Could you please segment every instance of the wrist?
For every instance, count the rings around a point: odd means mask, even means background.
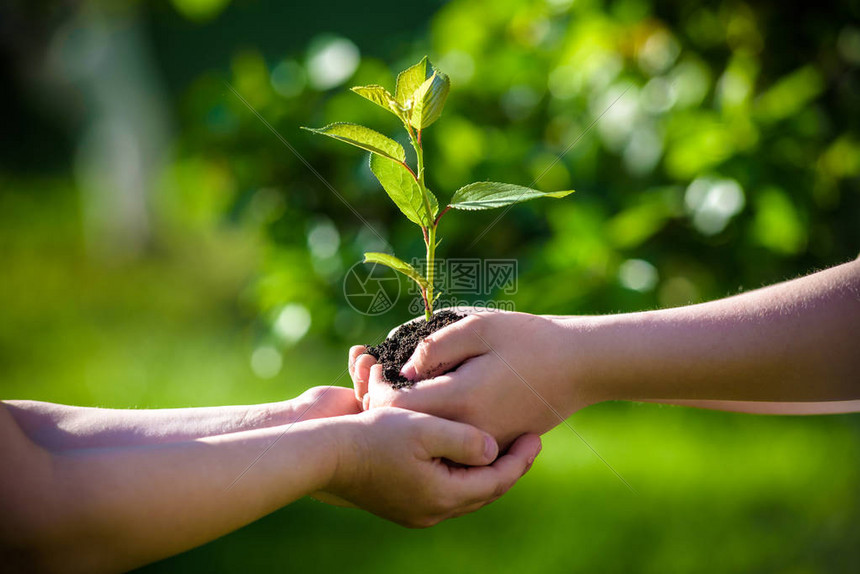
[[[564,348],[562,352],[558,353],[561,363],[558,367],[558,372],[564,375],[558,379],[565,385],[574,390],[572,398],[580,408],[606,401],[621,399],[614,383],[620,358],[614,349],[611,332],[613,328],[613,316],[557,316],[550,318],[560,330]]]
[[[293,398],[277,402],[259,405],[262,411],[258,418],[266,426],[294,424],[322,417],[314,416],[313,407],[319,403],[322,395],[326,392],[319,387],[314,387]]]
[[[297,398],[288,400],[257,405],[255,411],[252,416],[251,423],[253,428],[262,428],[292,424],[298,422],[300,409],[297,403]]]
[[[348,415],[313,421],[320,425],[323,438],[321,442],[326,451],[328,462],[325,473],[321,476],[318,490],[333,493],[342,493],[345,486],[352,482],[352,477],[361,462],[363,450],[360,443],[362,425],[360,421],[362,414]]]
[[[597,316],[569,317],[566,321],[573,350],[571,355],[578,363],[577,369],[586,393],[595,402],[615,400],[640,400],[671,397],[674,391],[671,380],[679,375],[674,371],[672,362],[661,359],[669,345],[665,331],[665,311],[648,311],[642,312]]]
[[[580,409],[603,400],[599,395],[588,365],[590,358],[583,350],[584,330],[583,317],[553,315],[542,317],[551,324],[552,333],[549,339],[555,343],[540,349],[542,363],[550,367],[547,371],[552,374],[549,383],[553,389],[547,389],[553,397],[557,408],[566,416]]]

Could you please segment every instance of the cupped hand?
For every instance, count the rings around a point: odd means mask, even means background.
[[[570,414],[591,403],[588,390],[581,384],[572,367],[576,362],[563,322],[552,318],[519,313],[494,311],[475,313],[432,334],[423,340],[401,372],[407,378],[416,382],[412,388],[395,390],[383,380],[381,370],[372,356],[363,354],[363,347],[352,347],[350,354],[351,374],[356,392],[365,409],[392,405],[474,425],[492,434],[503,447],[523,433],[542,433],[559,424]]]
[[[525,435],[516,440],[507,453],[497,459],[498,445],[490,435],[472,426],[406,410],[386,407],[338,420],[335,426],[338,459],[335,474],[323,490],[328,493],[384,518],[409,527],[428,527],[446,519],[471,512],[499,498],[530,468],[541,447],[540,438],[535,435]]]
[[[368,391],[370,371],[371,366],[377,363],[376,359],[367,353],[367,347],[363,345],[355,345],[350,348],[348,356],[348,371],[353,382],[356,398],[361,405]],[[467,316],[482,313],[488,313],[503,312],[482,307],[466,306],[460,306],[450,309]],[[423,314],[391,329],[386,337],[392,338],[397,330],[401,327],[410,323],[426,320]],[[363,408],[367,408],[368,404],[364,404]]]
[[[289,401],[291,422],[297,422],[315,419],[355,414],[362,412],[361,403],[357,401],[353,390],[348,388],[335,386],[320,386],[310,388],[297,397]]]

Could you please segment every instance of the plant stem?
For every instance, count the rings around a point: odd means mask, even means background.
[[[434,287],[436,235],[436,229],[438,221],[433,221],[426,229],[424,236],[426,248],[426,260],[427,268],[425,277],[428,285],[424,299],[425,305],[425,319],[429,321],[432,316],[434,299]],[[407,126],[411,142],[417,156],[417,179],[427,213],[432,217],[432,212],[428,195],[424,180],[424,165],[423,148],[421,144],[419,130],[417,138]]]
[[[439,213],[434,222],[434,227],[438,227],[439,222],[444,214],[452,207],[448,205]]]
[[[418,182],[424,196],[425,201],[427,201],[426,190],[424,182],[424,166],[423,149],[419,141],[415,136],[411,136],[412,144],[417,156],[417,168]]]
[[[426,277],[428,284],[427,295],[425,301],[425,318],[428,322],[433,314],[434,294],[435,255],[436,241],[436,226],[435,224],[428,228],[427,255],[427,266]]]

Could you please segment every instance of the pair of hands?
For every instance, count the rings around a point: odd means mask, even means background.
[[[571,344],[570,330],[563,318],[467,308],[467,317],[430,335],[419,344],[409,362],[403,367],[401,374],[416,383],[411,388],[396,390],[383,380],[381,367],[362,345],[350,349],[350,373],[354,382],[355,396],[366,411],[389,406],[407,409],[469,424],[492,434],[503,450],[522,434],[542,434],[557,425],[574,412],[596,401],[582,382],[586,377],[578,376],[575,369],[582,361],[576,357],[576,345]]]
[[[352,389],[337,387],[315,387],[296,399],[298,422],[323,418],[323,428],[332,445],[329,451],[337,454],[334,470],[314,497],[326,503],[344,506],[356,506],[404,526],[418,528],[429,527],[443,520],[472,512],[500,497],[530,468],[541,447],[540,438],[534,435],[523,435],[500,458],[498,444],[492,436],[470,425],[395,407],[381,407],[363,412]]]
[[[382,378],[382,367],[360,345],[350,349],[349,370],[355,391],[332,387],[327,402],[330,413],[362,411],[354,416],[357,426],[344,449],[346,461],[339,465],[344,475],[316,496],[327,502],[349,502],[406,526],[429,526],[441,520],[471,512],[500,497],[529,469],[541,446],[538,435],[559,424],[560,420],[587,403],[584,397],[571,396],[570,385],[558,383],[558,365],[546,360],[563,352],[563,327],[550,319],[519,313],[495,312],[473,312],[470,316],[435,333],[422,342],[404,372],[407,377],[418,382],[409,390],[394,390]],[[519,346],[516,341],[529,341],[528,347]],[[497,459],[498,453],[507,449],[506,454]]]

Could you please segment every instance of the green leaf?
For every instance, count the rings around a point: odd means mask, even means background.
[[[344,122],[339,122],[317,129],[303,127],[302,129],[318,134],[325,135],[356,146],[376,154],[401,162],[405,161],[405,152],[402,146],[392,139],[372,129],[356,124]]]
[[[434,221],[439,212],[439,208],[438,201],[434,194],[427,188],[427,193],[430,206],[431,214],[431,219]]]
[[[455,192],[450,203],[450,207],[462,210],[484,210],[502,207],[536,198],[546,197],[553,198],[560,198],[573,193],[574,190],[551,192],[543,192],[526,187],[511,184],[492,182],[475,182],[461,188]]]
[[[364,263],[376,263],[384,265],[393,269],[405,275],[417,283],[421,288],[426,290],[429,285],[427,281],[414,267],[394,256],[389,254],[373,252],[364,253]]]
[[[420,130],[426,128],[438,119],[441,115],[443,107],[450,89],[450,80],[446,74],[436,71],[414,93],[414,100],[410,118],[410,122],[413,127]]]
[[[370,160],[371,169],[385,190],[397,206],[409,220],[424,228],[432,224],[433,218],[433,205],[438,211],[438,203],[434,195],[428,190],[428,196],[431,206],[431,214],[427,211],[419,184],[407,168],[402,164],[378,155],[373,154]]]
[[[396,102],[404,111],[406,120],[416,129],[423,129],[437,120],[440,116],[450,88],[450,81],[448,76],[436,70],[426,56],[419,62],[398,75],[395,93]]]
[[[384,108],[402,119],[404,118],[404,111],[394,98],[384,87],[377,85],[368,85],[366,86],[356,86],[351,88],[352,91]]]
[[[433,71],[432,67],[426,55],[420,62],[401,72],[398,76],[396,81],[395,96],[396,102],[404,109],[409,111],[412,107],[414,94],[428,78],[432,75]]]

